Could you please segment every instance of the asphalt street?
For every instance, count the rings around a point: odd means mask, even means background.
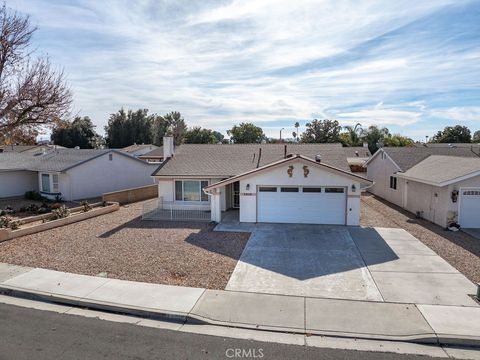
[[[433,359],[428,357],[371,352],[327,349],[243,340],[157,329],[129,324],[119,323],[72,315],[68,315],[8,305],[0,304],[0,359],[30,359],[165,359],[300,359],[387,360]]]

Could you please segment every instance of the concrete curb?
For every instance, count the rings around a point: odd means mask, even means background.
[[[474,336],[462,336],[446,334],[438,334],[434,332],[430,334],[425,334],[397,335],[393,336],[347,331],[309,330],[305,328],[265,325],[222,320],[214,319],[216,318],[196,314],[194,309],[187,313],[126,305],[101,301],[94,301],[86,298],[67,296],[37,291],[28,290],[11,286],[0,284],[0,294],[16,297],[59,304],[63,304],[83,308],[88,308],[113,313],[123,314],[143,318],[147,318],[179,323],[187,323],[194,324],[224,326],[224,327],[276,332],[306,335],[317,335],[340,338],[346,338],[370,340],[379,340],[441,345],[457,346],[480,347],[480,337]]]

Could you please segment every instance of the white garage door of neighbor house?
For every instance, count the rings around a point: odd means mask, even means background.
[[[326,224],[339,224],[344,225],[346,222],[346,189],[342,187],[295,187],[259,186],[257,196],[257,222],[285,223]]]
[[[480,228],[480,188],[473,189],[460,189],[460,199],[459,222],[461,227],[468,228]]]

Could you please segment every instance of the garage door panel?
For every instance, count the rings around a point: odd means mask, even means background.
[[[460,192],[460,202],[459,206],[460,210],[459,222],[461,227],[468,228],[480,228],[480,188],[475,188],[473,189],[462,189]]]
[[[258,192],[258,222],[289,223],[324,224],[345,224],[346,193],[325,193],[323,188],[321,192],[272,192]]]

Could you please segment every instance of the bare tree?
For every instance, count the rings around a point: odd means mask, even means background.
[[[30,132],[42,126],[48,126],[67,116],[72,102],[72,94],[65,81],[63,71],[53,69],[48,58],[44,57],[34,58],[29,50],[30,41],[36,28],[31,25],[29,17],[8,9],[4,3],[0,8],[0,138],[7,138],[23,131]]]

